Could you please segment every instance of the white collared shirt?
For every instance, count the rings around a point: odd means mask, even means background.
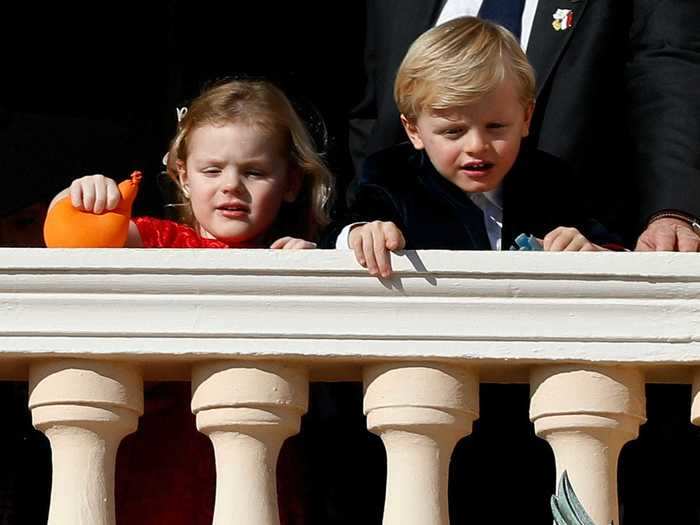
[[[489,241],[492,250],[500,251],[502,248],[502,237],[503,213],[501,189],[499,188],[488,192],[480,193],[466,193],[472,202],[481,209],[484,215],[484,224]]]
[[[436,25],[439,25],[455,18],[462,16],[477,16],[483,0],[447,0],[437,20]],[[533,22],[538,2],[538,0],[525,0],[525,4],[521,21],[521,46],[523,50],[527,49]]]

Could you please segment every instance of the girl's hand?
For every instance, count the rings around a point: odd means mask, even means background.
[[[545,251],[608,251],[602,247],[592,243],[574,227],[558,227],[550,232],[544,237],[543,246]]]
[[[99,174],[82,177],[73,181],[69,189],[71,202],[75,208],[97,214],[115,209],[121,200],[121,194],[115,181]]]
[[[316,243],[297,238],[287,236],[282,238],[278,239],[270,245],[270,249],[314,249],[317,247]]]
[[[348,242],[350,248],[354,250],[356,259],[360,265],[367,268],[371,275],[387,278],[391,276],[392,271],[389,251],[402,250],[405,246],[405,239],[400,229],[392,222],[375,221],[355,227],[350,231]]]

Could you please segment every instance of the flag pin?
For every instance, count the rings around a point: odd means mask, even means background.
[[[574,12],[570,9],[557,9],[553,15],[553,20],[552,24],[553,28],[557,31],[562,31],[570,28],[573,24],[573,18]]]

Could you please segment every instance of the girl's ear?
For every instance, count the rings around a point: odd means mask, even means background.
[[[181,189],[185,195],[185,197],[189,198],[189,193],[188,178],[186,170],[185,164],[182,160],[178,159],[176,162],[176,168]]]
[[[301,169],[297,166],[288,169],[287,183],[283,198],[284,202],[293,203],[301,190],[304,175]]]
[[[419,150],[424,149],[424,144],[421,137],[420,132],[417,127],[416,119],[408,119],[405,115],[401,114],[400,118],[403,126],[407,134],[409,139],[413,145],[415,149]]]

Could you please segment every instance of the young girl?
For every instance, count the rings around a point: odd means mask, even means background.
[[[167,156],[167,171],[182,191],[183,223],[147,217],[134,218],[130,224],[126,247],[248,248],[299,249],[314,248],[317,231],[328,222],[327,207],[331,193],[331,174],[314,148],[311,137],[287,98],[279,89],[264,81],[229,81],[207,90],[193,102],[181,120]],[[194,418],[189,409],[190,383],[160,383],[146,387],[145,412],[141,419],[139,432],[125,438],[119,450],[116,477],[117,522],[135,525],[161,523],[172,525],[207,525],[211,523],[214,499],[215,472],[212,447],[205,436],[197,432]],[[77,179],[53,201],[69,193],[74,207],[97,213],[116,208],[121,198],[116,182],[99,174]],[[289,464],[299,456],[282,452],[278,471],[281,523],[291,525],[304,523],[301,488],[301,467]],[[294,447],[297,442],[292,440],[284,448]]]
[[[285,95],[271,84],[261,81],[230,81],[209,89],[195,99],[181,121],[167,157],[167,174],[179,185],[184,201],[183,224],[146,217],[133,219],[125,247],[195,247],[218,248],[233,247],[286,249],[316,247],[311,240],[328,221],[327,208],[331,192],[331,175],[313,146],[311,137]],[[121,198],[116,182],[101,175],[91,175],[76,180],[55,198],[53,202],[69,193],[74,207],[96,213],[116,208]]]

